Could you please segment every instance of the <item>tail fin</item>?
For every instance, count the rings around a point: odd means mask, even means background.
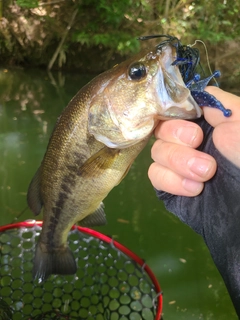
[[[68,275],[76,273],[77,269],[76,263],[72,252],[69,247],[65,247],[58,250],[53,250],[49,251],[45,245],[38,241],[36,248],[35,255],[33,263],[33,278],[38,280],[39,283],[45,280],[52,274]]]

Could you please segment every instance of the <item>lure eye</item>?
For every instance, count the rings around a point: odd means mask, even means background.
[[[139,80],[145,77],[146,75],[146,69],[144,64],[139,62],[132,64],[129,69],[129,77],[133,80]]]

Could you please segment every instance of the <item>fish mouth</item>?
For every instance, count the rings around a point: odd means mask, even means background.
[[[191,119],[196,119],[201,117],[203,113],[202,110],[196,102],[191,95],[186,99],[186,100],[179,105],[174,105],[174,104],[167,109],[164,114],[166,117],[167,118],[179,118],[188,120]]]
[[[159,105],[161,105],[161,112],[158,114],[166,118],[179,118],[188,120],[198,118],[202,116],[202,111],[198,104],[192,96],[190,90],[186,86],[184,82],[181,74],[178,67],[173,65],[175,52],[171,46],[167,45],[164,49],[164,53],[165,59],[159,59],[159,64],[160,66],[157,77],[157,93],[159,101]]]

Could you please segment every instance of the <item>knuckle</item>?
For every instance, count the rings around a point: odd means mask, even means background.
[[[176,167],[176,164],[177,166],[179,162],[180,161],[178,160],[182,158],[180,154],[179,153],[179,147],[176,145],[171,145],[170,147],[169,145],[167,156],[167,160],[170,167]]]
[[[155,162],[158,158],[160,154],[161,157],[161,153],[162,145],[163,141],[159,139],[155,141],[151,149],[151,157]]]

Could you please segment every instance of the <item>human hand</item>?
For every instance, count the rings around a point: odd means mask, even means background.
[[[213,177],[217,168],[217,163],[213,157],[203,152],[196,150],[203,140],[203,133],[201,128],[195,123],[183,120],[170,120],[161,122],[155,130],[155,135],[157,139],[152,148],[152,158],[154,162],[150,167],[148,173],[150,180],[155,188],[175,195],[188,196],[197,196],[203,189],[204,183]],[[234,95],[226,92],[216,87],[207,87],[206,90],[220,100],[225,107],[232,110],[232,116],[227,118],[217,109],[206,107],[203,108],[204,116],[207,122],[214,127],[213,136],[213,141],[216,147],[222,155],[237,166],[240,167],[240,97]]]

